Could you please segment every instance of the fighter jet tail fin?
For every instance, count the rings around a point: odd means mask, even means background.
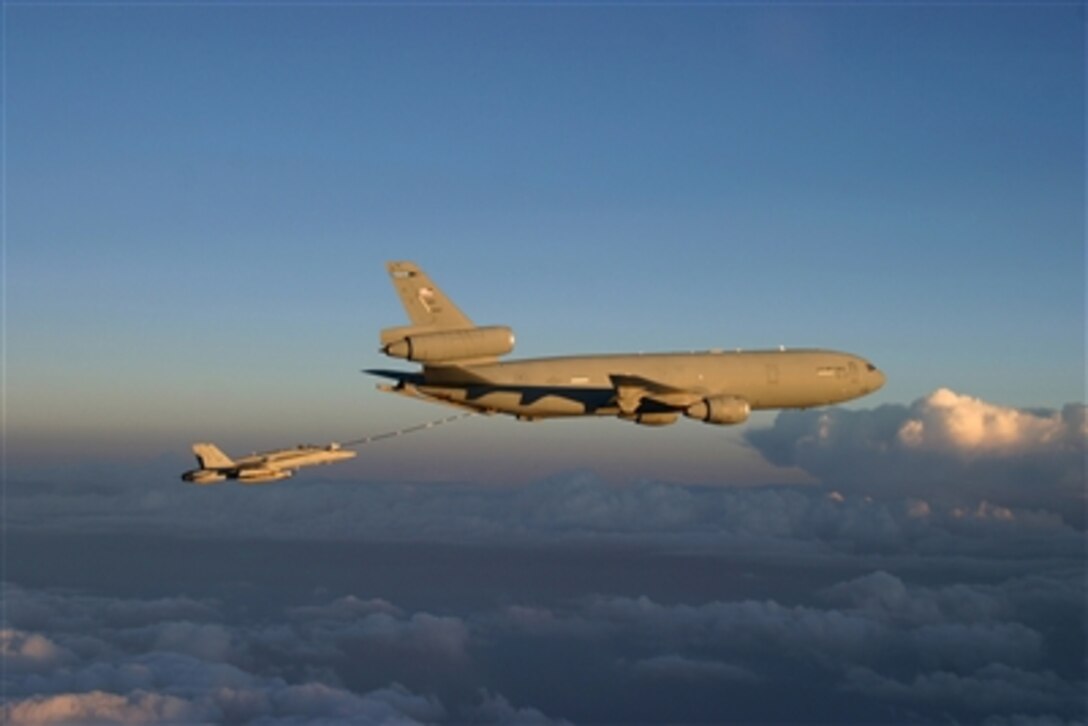
[[[395,261],[387,263],[387,268],[395,288],[408,315],[413,327],[433,330],[462,329],[475,327],[471,320],[448,298],[415,263],[408,261]]]
[[[211,443],[195,443],[192,448],[202,469],[228,468],[233,466],[234,462],[217,447]]]

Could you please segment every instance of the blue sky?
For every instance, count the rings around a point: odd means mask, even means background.
[[[6,392],[9,447],[15,459],[186,451],[193,438],[215,438],[229,450],[360,435],[443,415],[447,411],[380,395],[358,370],[386,363],[377,352],[377,331],[404,319],[382,269],[386,259],[409,258],[421,263],[477,322],[510,324],[518,334],[518,354],[816,345],[866,354],[889,373],[888,387],[860,404],[907,403],[943,386],[1005,405],[1054,407],[1084,399],[1084,16],[1082,5],[931,5],[447,6],[216,6],[181,5],[6,5]],[[690,481],[759,468],[734,431],[688,425],[648,432],[614,422],[570,422],[524,427],[505,420],[473,421],[434,435],[425,451],[390,445],[383,467],[432,474],[487,479],[496,446],[536,474],[589,465],[620,476],[652,459]]]

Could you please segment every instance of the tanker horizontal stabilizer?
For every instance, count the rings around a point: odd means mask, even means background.
[[[413,383],[422,384],[424,379],[422,373],[384,369],[365,369],[363,372],[371,375],[396,381],[400,383]]]
[[[390,385],[378,385],[378,391],[397,394],[409,398],[446,405],[460,410],[491,415],[496,412],[492,409],[474,405],[470,403],[442,396],[440,391],[422,391],[413,383],[400,383],[394,386]]]

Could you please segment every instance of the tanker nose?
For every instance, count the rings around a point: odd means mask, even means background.
[[[875,366],[871,363],[867,363],[866,381],[867,387],[870,392],[878,390],[884,386],[886,382],[886,376]]]

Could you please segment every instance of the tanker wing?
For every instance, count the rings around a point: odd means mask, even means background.
[[[703,393],[675,387],[639,376],[623,374],[612,374],[610,379],[616,392],[616,402],[622,413],[630,414],[636,411],[644,400],[650,400],[671,408],[684,408],[702,399]]]

